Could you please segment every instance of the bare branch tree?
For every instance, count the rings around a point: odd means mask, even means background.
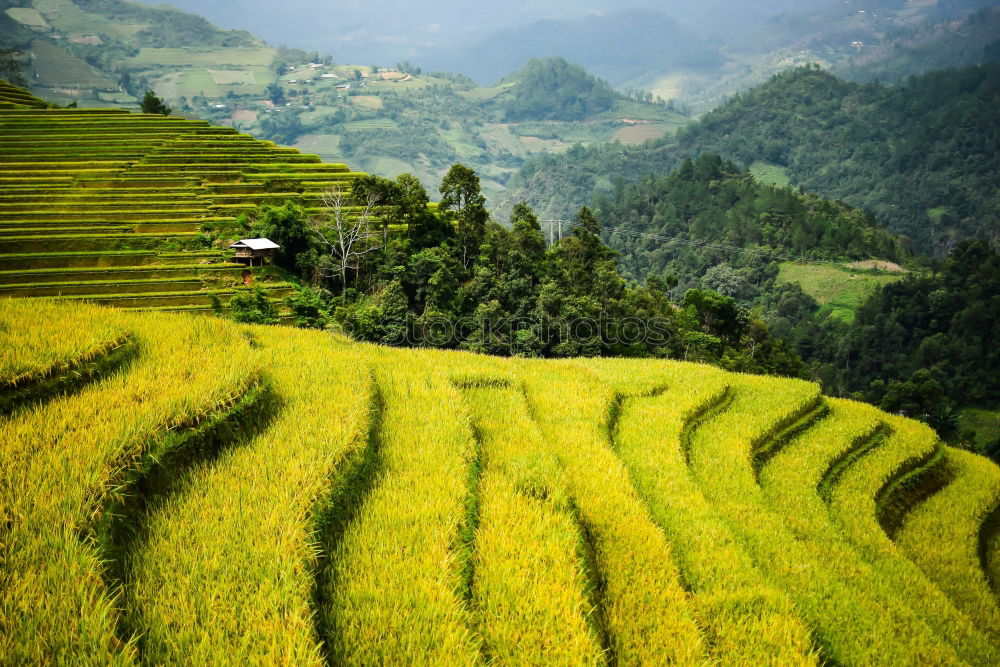
[[[338,277],[341,281],[341,295],[346,291],[348,269],[353,269],[356,274],[360,271],[361,261],[364,256],[380,248],[381,235],[372,229],[374,213],[379,203],[376,193],[369,193],[360,204],[351,205],[350,198],[337,188],[323,194],[322,201],[327,214],[310,220],[310,226],[331,260],[329,266],[320,265],[319,272],[322,277]]]

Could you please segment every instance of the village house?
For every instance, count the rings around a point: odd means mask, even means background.
[[[247,262],[251,267],[255,265],[262,265],[270,259],[276,249],[281,247],[265,237],[255,239],[243,239],[230,245],[230,249],[234,250],[234,259],[240,262]]]

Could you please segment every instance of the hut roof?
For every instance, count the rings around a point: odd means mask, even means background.
[[[281,246],[265,238],[259,238],[257,239],[243,239],[230,245],[230,248],[248,248],[254,250],[278,249]]]

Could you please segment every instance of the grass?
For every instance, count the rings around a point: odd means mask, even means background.
[[[7,628],[0,639],[0,653],[6,662],[37,662],[56,655],[73,655],[79,660],[116,664],[132,659],[135,643],[116,634],[114,602],[103,580],[100,550],[88,536],[107,499],[114,494],[122,475],[169,430],[183,427],[231,401],[257,381],[257,368],[246,359],[246,339],[220,321],[205,319],[179,321],[172,327],[153,316],[129,316],[129,327],[136,335],[142,351],[130,370],[87,388],[70,397],[20,412],[2,425],[2,453],[5,464],[0,472],[0,511],[6,524],[4,584],[0,589],[0,617]],[[5,327],[39,326],[31,311],[23,306],[6,312]],[[171,345],[204,345],[204,355],[177,363],[168,353]],[[50,319],[48,331],[58,331],[60,319]],[[168,382],[151,394],[148,389],[158,382]],[[134,401],[139,394],[148,394],[148,400]],[[57,480],[49,473],[60,470]],[[12,627],[8,619],[19,619]]]
[[[277,53],[271,48],[249,48],[243,47],[199,49],[180,47],[178,48],[142,48],[137,55],[130,58],[126,61],[130,68],[173,66],[198,67],[217,69],[224,66],[269,66]]]
[[[586,564],[578,548],[580,533],[567,487],[565,470],[553,456],[543,454],[542,434],[532,419],[522,393],[509,385],[472,385],[462,391],[481,450],[483,472],[480,484],[480,517],[475,535],[474,576],[471,593],[479,627],[483,637],[484,654],[502,663],[525,661],[537,664],[603,664],[604,639],[592,620],[595,612],[588,598]],[[548,628],[561,628],[560,641],[552,642]]]
[[[904,274],[852,270],[847,268],[825,264],[811,264],[791,262],[780,263],[778,279],[779,284],[790,283],[799,283],[804,291],[834,316],[847,322],[853,321],[856,310],[877,288],[901,280]]]
[[[382,175],[387,178],[392,178],[399,174],[406,173],[411,173],[413,169],[411,164],[395,158],[389,157],[374,157],[371,162],[371,171]]]
[[[663,660],[688,664],[704,660],[705,645],[681,582],[672,549],[660,528],[652,521],[644,503],[630,482],[628,471],[611,449],[609,420],[620,397],[593,374],[571,363],[550,363],[524,376],[525,394],[546,443],[546,449],[566,468],[568,485],[584,531],[585,548],[592,552],[591,580],[597,589],[596,604],[601,611],[611,659],[631,664]],[[563,400],[567,395],[575,398],[570,402]]]
[[[41,40],[34,40],[30,47],[33,57],[31,67],[38,76],[32,83],[37,87],[60,87],[83,91],[84,95],[89,95],[89,89],[115,87],[117,82],[108,75],[98,71],[84,61],[49,43]]]
[[[807,429],[797,434],[760,472],[760,483],[771,508],[780,513],[798,538],[820,541],[825,545],[826,560],[831,570],[839,570],[866,605],[874,604],[882,609],[888,623],[918,628],[905,634],[924,633],[923,625],[949,643],[970,662],[983,662],[996,652],[988,640],[927,580],[917,576],[909,563],[892,552],[871,560],[858,552],[832,521],[826,502],[836,494],[841,484],[851,484],[852,471],[869,455],[877,456],[889,430],[880,412],[869,406],[844,400],[829,399],[827,415]],[[869,519],[857,523],[858,528],[873,534],[881,533],[881,527]],[[839,471],[828,493],[819,491],[835,468]],[[845,466],[840,467],[848,452],[864,452]],[[900,590],[914,591],[900,605]]]
[[[788,187],[791,183],[787,168],[777,165],[765,162],[758,161],[751,164],[749,167],[750,172],[757,181],[763,184],[781,187]]]
[[[325,501],[346,481],[342,473],[364,451],[373,391],[369,365],[363,356],[325,354],[320,346],[314,363],[303,366],[301,350],[316,343],[310,334],[261,328],[251,331],[261,362],[267,365],[269,386],[281,401],[279,417],[239,447],[224,452],[212,465],[195,466],[177,482],[186,492],[169,495],[150,514],[144,528],[145,537],[131,567],[126,610],[127,625],[142,634],[143,659],[154,662],[242,660],[323,664],[311,606],[314,569],[321,549],[316,536]],[[219,600],[240,599],[240,604],[204,605],[206,594]],[[201,565],[207,559],[221,563],[207,579]],[[189,544],[199,544],[199,550],[184,548]]]
[[[642,124],[630,125],[622,128],[615,132],[611,139],[622,143],[634,145],[641,144],[647,141],[661,138],[668,132],[676,127],[655,123],[648,124]]]
[[[13,7],[6,10],[7,14],[16,21],[28,27],[47,29],[50,27],[38,10],[32,7]]]
[[[393,354],[381,349],[372,360],[383,406],[375,432],[379,468],[376,483],[337,543],[323,578],[327,585],[321,593],[330,605],[324,618],[329,652],[337,663],[397,662],[418,660],[442,664],[471,663],[479,653],[479,640],[469,632],[469,613],[457,592],[462,588],[462,564],[454,548],[463,516],[474,446],[467,419],[451,407],[462,401],[444,373],[435,371],[428,353],[408,352]],[[419,403],[421,411],[410,409]]]
[[[961,424],[963,428],[971,428],[976,432],[975,443],[982,448],[1000,440],[1000,411],[977,408],[966,408],[961,411]]]
[[[129,332],[122,322],[104,318],[102,311],[95,309],[82,309],[68,312],[65,308],[46,302],[38,303],[34,314],[43,321],[64,317],[58,337],[42,327],[16,327],[22,309],[10,299],[0,299],[0,387],[14,388],[63,371],[77,365],[83,360],[102,355],[110,348],[119,345]]]
[[[709,656],[720,663],[769,661],[777,657],[786,662],[812,663],[812,649],[808,631],[785,594],[770,583],[732,531],[717,514],[688,469],[690,436],[696,423],[725,404],[730,390],[724,374],[692,366],[660,363],[646,375],[656,377],[666,390],[658,393],[633,389],[635,396],[624,401],[614,435],[616,448],[629,470],[634,484],[644,499],[653,518],[674,545],[682,579],[705,637]],[[635,380],[626,363],[602,362],[601,370],[626,386]]]

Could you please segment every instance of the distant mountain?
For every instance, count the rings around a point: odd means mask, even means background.
[[[927,0],[920,2],[909,0],[842,0],[811,11],[787,12],[772,18],[766,25],[727,45],[726,52],[730,54],[764,53],[779,49],[809,49],[831,61],[855,54],[860,43],[869,48],[879,44],[902,29],[920,25],[926,21],[938,22],[962,20],[970,14],[983,8],[997,5],[997,0]]]
[[[219,26],[248,30],[276,44],[331,53],[338,62],[350,62],[390,64],[407,59],[426,63],[423,55],[488,39],[498,31],[521,28],[542,19],[553,21],[578,20],[587,15],[606,15],[628,8],[654,10],[670,17],[688,30],[714,41],[727,41],[764,25],[768,19],[784,11],[804,11],[830,4],[832,0],[627,0],[516,0],[500,3],[471,3],[464,0],[423,0],[406,4],[391,0],[285,0],[279,4],[271,0],[171,0],[171,4],[184,10],[199,13]],[[559,55],[581,63],[570,53],[519,53],[513,62],[493,70],[491,80],[516,69],[532,56]],[[462,66],[452,71],[468,74],[466,62],[458,62]],[[141,0],[156,5],[162,0]]]
[[[982,48],[988,44],[991,26],[973,27],[972,14],[985,8],[1000,6],[1000,0],[839,0],[820,7],[799,7],[772,17],[764,26],[748,23],[744,32],[726,41],[719,51],[726,60],[725,66],[708,75],[694,76],[663,72],[629,84],[635,87],[656,90],[659,82],[668,81],[679,99],[697,111],[712,109],[728,97],[764,82],[774,74],[813,63],[853,80],[869,81],[875,78],[892,81],[931,70],[983,63]]]
[[[685,28],[663,13],[644,9],[630,9],[602,16],[594,15],[572,20],[541,20],[523,27],[502,30],[486,38],[464,46],[437,50],[420,56],[417,62],[426,68],[461,72],[486,85],[521,67],[529,58],[560,57],[581,64],[587,69],[617,85],[648,72],[678,69],[711,70],[721,66],[725,60],[718,54],[718,48]]]
[[[878,80],[888,83],[899,81],[910,75],[951,67],[961,67],[1000,61],[1000,7],[988,7],[972,14],[962,20],[928,21],[901,29],[887,36],[879,45],[862,49],[844,65],[835,68],[834,72],[848,79],[860,81]]]
[[[802,68],[782,74],[721,106],[673,137],[637,147],[614,145],[574,148],[563,154],[534,158],[510,181],[501,207],[526,200],[546,215],[561,216],[613,189],[618,178],[635,184],[648,174],[665,175],[685,156],[709,152],[777,174],[803,189],[859,207],[876,214],[892,233],[908,235],[921,250],[942,253],[958,238],[976,236],[1000,240],[1000,64],[925,74],[894,87],[846,82],[816,68]]]

